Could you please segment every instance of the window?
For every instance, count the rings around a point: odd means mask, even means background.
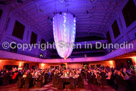
[[[134,0],[129,0],[127,4],[125,6],[122,11],[123,13],[126,24],[128,26],[136,20],[136,7],[133,1]]]
[[[120,33],[119,29],[116,19],[112,25],[112,27],[113,33],[115,38],[119,36],[120,34]]]
[[[33,31],[31,35],[31,39],[30,43],[33,44],[37,43],[37,36]]]
[[[111,33],[107,32],[107,37],[108,43],[111,43],[111,39],[110,34]]]
[[[12,35],[20,39],[23,39],[24,32],[25,26],[20,23],[17,21],[15,22],[14,31],[13,29]]]
[[[44,51],[45,47],[45,40],[43,38],[41,41],[41,49],[43,49]]]
[[[1,17],[3,12],[0,8],[0,19]]]

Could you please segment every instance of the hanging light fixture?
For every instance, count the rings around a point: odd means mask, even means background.
[[[76,20],[75,16],[69,13],[61,13],[56,14],[53,18],[53,29],[54,39],[56,46],[57,52],[59,56],[65,59],[69,57],[71,54],[73,49],[73,45],[75,41],[76,27]]]

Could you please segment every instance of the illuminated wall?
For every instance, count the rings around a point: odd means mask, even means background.
[[[22,61],[17,60],[19,61],[15,60],[4,60],[0,59],[0,70],[2,70],[5,64],[6,65],[15,65],[19,67],[17,68],[23,68],[24,67],[24,63],[28,63],[29,64],[29,68],[32,68],[32,66],[37,66],[38,68],[38,63],[34,62],[30,62]]]
[[[88,63],[90,68],[91,65],[95,65],[95,67],[98,65],[104,66],[108,66],[114,68],[115,68],[115,61],[114,60],[110,60],[106,61],[94,62]],[[76,69],[81,68],[83,67],[83,63],[62,63],[66,65],[66,68],[78,68]],[[40,63],[39,66],[40,69],[50,68],[50,66],[55,66],[53,67],[57,66],[61,67],[61,64],[60,63],[56,64],[58,63],[54,64],[56,63],[52,64]]]
[[[89,66],[94,65],[95,65],[95,67],[98,65],[104,66],[108,66],[112,68],[115,68],[115,61],[113,60],[109,60],[107,61],[95,62],[89,63]]]
[[[132,57],[131,56],[132,61],[136,68],[136,56]]]
[[[4,65],[17,65],[19,67],[23,67],[23,62],[19,62],[11,60],[0,60],[0,70],[3,69]]]

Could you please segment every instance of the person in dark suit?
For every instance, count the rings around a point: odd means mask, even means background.
[[[136,76],[135,71],[131,71],[131,76],[128,81],[129,83],[128,82],[129,86],[130,91],[136,91]]]
[[[81,71],[81,73],[83,77],[84,79],[85,77],[85,71],[84,66]]]
[[[17,88],[22,88],[24,84],[24,81],[21,75],[19,75],[18,78],[17,84]]]
[[[117,90],[117,83],[115,79],[117,72],[117,70],[112,70],[111,80],[112,86],[113,88]]]
[[[45,83],[44,81],[44,84],[47,84],[49,81],[49,76],[47,72],[44,74]]]
[[[87,75],[88,83],[91,83],[91,72],[89,71],[88,70]]]
[[[84,88],[83,76],[80,74],[79,75],[77,84],[78,88]]]
[[[115,75],[115,79],[117,83],[117,91],[130,91],[128,88],[128,86],[126,82],[123,78],[123,76],[121,72],[119,71],[118,70],[116,77]]]
[[[104,70],[101,70],[103,71],[99,74],[102,76],[102,86],[108,86],[108,84],[106,78],[106,74]]]
[[[8,85],[10,82],[10,78],[11,80],[10,75],[10,74],[8,70],[7,69],[3,79],[3,85]]]
[[[96,74],[94,73],[93,72],[91,76],[93,77],[91,77],[93,80],[93,84],[96,85],[97,85],[97,83]]]
[[[36,82],[36,86],[39,87],[39,88],[43,86],[43,77],[40,73],[39,76]]]
[[[30,88],[32,80],[32,74],[31,76],[30,72],[27,72],[26,78],[25,79],[25,83],[24,88]]]

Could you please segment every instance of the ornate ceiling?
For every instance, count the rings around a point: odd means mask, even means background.
[[[12,11],[15,16],[19,18],[27,24],[36,31],[37,31],[47,40],[53,38],[53,33],[52,24],[51,20],[55,13],[60,12],[67,12],[71,13],[75,15],[77,19],[77,37],[93,35],[104,36],[108,30],[108,27],[112,22],[115,17],[118,10],[123,6],[126,1],[127,0],[17,0],[18,1],[23,1],[21,2],[16,2],[16,0],[4,0],[0,0],[1,1],[5,1],[12,7]]]

